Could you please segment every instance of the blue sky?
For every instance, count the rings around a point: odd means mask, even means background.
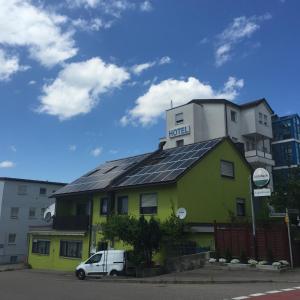
[[[300,2],[296,0],[237,1],[187,0],[142,1],[112,0],[64,0],[58,1],[0,0],[0,91],[1,95],[0,124],[0,176],[5,176],[69,182],[104,161],[151,151],[157,148],[159,138],[165,135],[164,110],[170,107],[171,98],[176,106],[195,98],[213,98],[222,97],[239,103],[265,97],[277,114],[299,113],[300,25]]]

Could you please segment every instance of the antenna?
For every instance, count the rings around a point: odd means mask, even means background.
[[[170,104],[172,110],[173,107],[173,102],[172,98]]]

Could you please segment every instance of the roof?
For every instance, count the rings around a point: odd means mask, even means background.
[[[272,120],[273,123],[278,122],[279,122],[290,119],[296,118],[300,118],[300,116],[297,114],[290,114],[292,115],[280,116],[275,115],[273,119]]]
[[[248,108],[257,106],[263,103],[265,104],[272,114],[274,114],[274,112],[269,104],[265,98],[262,98],[260,99],[248,102],[242,104],[238,104],[230,101],[226,99],[194,99],[190,101],[186,104],[182,105],[183,106],[192,103],[200,105],[208,103],[221,104],[225,104],[229,105],[234,106],[240,109],[246,109]]]
[[[56,191],[51,197],[63,196],[65,195],[93,191],[98,191],[106,189],[110,185],[112,181],[119,177],[121,175],[129,171],[133,167],[143,160],[152,154],[150,153],[140,155],[121,159],[105,162],[105,163],[97,167],[71,183]]]
[[[150,158],[141,163],[140,165],[125,176],[123,176],[112,186],[115,188],[128,187],[146,185],[152,185],[172,183],[174,182],[204,157],[208,153],[218,145],[224,138],[215,139],[168,149],[157,152]]]
[[[4,177],[0,177],[0,181],[13,181],[22,182],[33,183],[48,184],[57,185],[61,185],[63,186],[67,184],[68,183],[56,182],[41,180],[24,179],[20,178]]]

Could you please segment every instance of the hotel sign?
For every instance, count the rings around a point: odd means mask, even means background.
[[[169,136],[170,138],[174,138],[176,137],[190,134],[191,130],[190,125],[185,125],[187,126],[184,126],[172,129],[169,130]]]

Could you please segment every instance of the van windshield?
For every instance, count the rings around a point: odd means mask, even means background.
[[[102,257],[102,254],[96,254],[94,255],[87,260],[85,264],[89,264],[96,263],[100,262]]]

